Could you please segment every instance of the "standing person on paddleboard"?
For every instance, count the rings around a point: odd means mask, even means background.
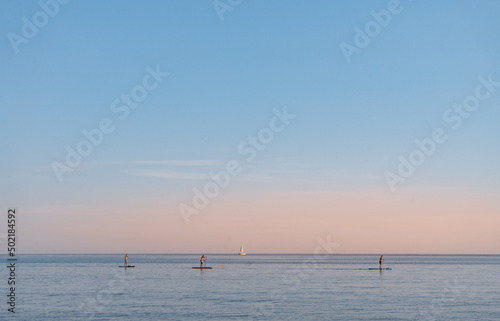
[[[124,266],[128,266],[128,254],[126,254],[124,260]]]
[[[379,259],[379,268],[382,269],[383,259],[384,261],[383,255],[381,255]]]
[[[200,269],[202,267],[204,262],[206,263],[206,256],[204,255],[203,254],[200,260]]]

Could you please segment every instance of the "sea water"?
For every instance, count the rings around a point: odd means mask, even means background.
[[[7,297],[9,293],[7,255],[0,256],[5,266],[1,271],[1,285],[0,320],[250,320],[500,320],[500,255],[385,255],[384,266],[394,268],[389,271],[369,270],[370,267],[378,267],[378,255],[208,255],[207,264],[214,270],[193,270],[192,266],[199,266],[200,255],[149,255],[129,254],[129,264],[134,264],[135,268],[119,268],[123,263],[123,255],[18,255],[15,290],[16,300],[15,313],[8,312]]]

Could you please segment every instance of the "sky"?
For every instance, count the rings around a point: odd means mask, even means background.
[[[355,1],[206,1],[8,1],[0,2],[0,150],[1,239],[5,240],[7,208],[18,208],[18,253],[236,253],[242,243],[248,253],[313,253],[320,239],[329,238],[339,245],[334,253],[395,254],[399,253],[500,254],[500,36],[499,3],[495,1]]]

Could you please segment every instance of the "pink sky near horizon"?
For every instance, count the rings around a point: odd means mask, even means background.
[[[500,254],[500,237],[498,230],[500,223],[500,204],[490,197],[428,190],[394,193],[383,191],[345,192],[314,192],[270,193],[266,195],[251,193],[241,196],[222,194],[197,216],[193,216],[189,226],[182,220],[175,201],[151,203],[149,209],[126,203],[118,207],[106,206],[38,207],[19,209],[21,214],[19,222],[19,253],[47,254],[114,253],[144,254],[149,253],[236,253],[243,243],[247,253],[312,253],[318,244],[316,238],[330,236],[333,241],[340,244],[335,253],[347,254]]]

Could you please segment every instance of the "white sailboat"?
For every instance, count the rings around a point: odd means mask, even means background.
[[[245,251],[244,253],[243,245],[241,245],[240,250],[238,254],[239,255],[246,255]]]

